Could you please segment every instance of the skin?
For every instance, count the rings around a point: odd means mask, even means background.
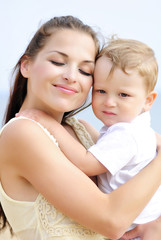
[[[1,135],[0,142],[0,176],[2,185],[5,191],[11,198],[22,201],[34,201],[40,193],[52,204],[63,213],[80,223],[112,239],[118,239],[125,231],[131,223],[142,210],[161,183],[160,170],[161,172],[160,154],[154,161],[135,177],[112,193],[107,195],[101,192],[93,182],[67,159],[60,150],[37,124],[28,119],[20,119],[10,123],[4,130]],[[21,64],[21,71],[24,77],[28,78],[27,95],[20,112],[27,110],[35,109],[45,112],[54,120],[59,124],[65,111],[69,111],[78,107],[83,103],[92,84],[92,75],[94,67],[95,53],[95,49],[93,41],[88,35],[74,31],[68,30],[62,30],[56,32],[50,39],[33,61],[24,58]],[[152,183],[148,176],[150,172],[154,181]],[[148,185],[148,190],[142,186]]]

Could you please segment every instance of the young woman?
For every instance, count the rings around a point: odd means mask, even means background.
[[[116,239],[122,236],[125,231],[136,217],[142,210],[156,191],[161,182],[161,161],[160,150],[156,159],[131,180],[116,190],[109,194],[102,193],[92,181],[83,173],[72,164],[63,154],[59,148],[56,141],[44,127],[37,122],[23,117],[17,118],[13,118],[18,111],[22,112],[27,109],[35,109],[44,111],[60,123],[64,123],[64,118],[68,112],[78,108],[85,102],[92,83],[92,77],[94,69],[95,59],[98,52],[99,46],[95,33],[89,26],[85,25],[79,20],[70,16],[65,16],[52,19],[43,25],[37,32],[31,41],[23,55],[16,66],[17,73],[6,116],[6,124],[1,132],[0,141],[0,184],[1,204],[8,221],[12,228],[14,233],[22,240],[71,239],[69,240],[86,239]],[[74,135],[72,129],[68,130]]]

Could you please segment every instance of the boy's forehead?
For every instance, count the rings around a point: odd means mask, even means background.
[[[102,74],[106,74],[106,76],[107,76],[112,73],[117,69],[124,74],[131,75],[135,75],[137,74],[138,76],[138,72],[137,68],[131,68],[125,67],[125,69],[122,69],[121,65],[116,65],[112,62],[110,58],[109,58],[105,55],[101,56],[96,62],[95,71],[96,75],[98,71],[100,73]]]
[[[96,64],[97,65],[98,64],[111,65],[112,65],[112,64],[111,60],[105,55],[103,55],[97,59]]]
[[[95,73],[96,75],[99,74],[108,76],[111,70],[112,66],[112,62],[105,56],[101,56],[96,62],[95,69]]]
[[[143,76],[140,76],[140,75],[136,69],[126,69],[126,71],[124,71],[118,66],[113,68],[112,70],[112,65],[108,64],[106,58],[106,62],[104,61],[105,59],[100,59],[96,68],[94,76],[94,84],[98,86],[103,85],[105,85],[110,81],[114,82],[115,85],[117,81],[121,82],[122,84],[128,86],[132,84],[140,86],[140,82],[142,86],[142,82],[144,85],[145,83]]]

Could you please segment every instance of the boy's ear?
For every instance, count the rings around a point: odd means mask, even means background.
[[[30,65],[31,61],[26,57],[25,57],[21,60],[20,69],[21,73],[23,77],[28,78],[29,76]]]
[[[149,111],[151,107],[157,96],[157,92],[153,91],[151,91],[147,96],[145,101],[143,109],[145,110],[143,111]]]

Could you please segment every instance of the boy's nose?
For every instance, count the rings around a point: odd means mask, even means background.
[[[116,106],[116,102],[114,97],[112,96],[106,96],[106,98],[104,102],[104,105],[108,107],[115,107]]]

